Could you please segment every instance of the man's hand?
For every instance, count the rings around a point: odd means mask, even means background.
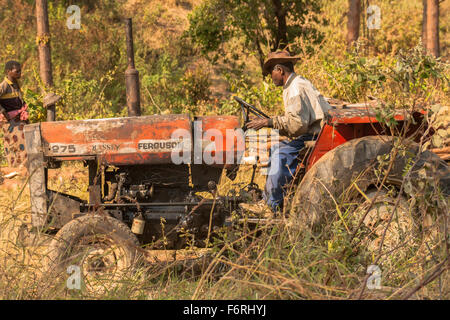
[[[246,127],[248,128],[246,129],[251,129],[258,130],[264,127],[269,127],[270,121],[270,119],[256,119],[258,120],[253,120],[247,123]]]

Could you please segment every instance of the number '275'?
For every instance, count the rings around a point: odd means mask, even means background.
[[[74,145],[53,145],[51,148],[52,152],[55,153],[63,153],[67,152],[70,153],[75,153],[76,150]]]

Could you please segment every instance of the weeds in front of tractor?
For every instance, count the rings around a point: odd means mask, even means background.
[[[374,236],[374,229],[361,222],[364,214],[368,209],[366,200],[375,198],[357,189],[358,183],[356,179],[353,190],[360,194],[361,203],[343,198],[335,200],[339,214],[329,216],[320,229],[311,229],[298,223],[294,217],[282,218],[282,224],[252,226],[244,221],[231,229],[218,231],[219,237],[211,239],[209,251],[192,247],[178,253],[176,258],[172,252],[142,250],[147,262],[116,281],[106,280],[102,283],[84,283],[80,290],[68,288],[68,280],[71,276],[64,271],[57,277],[48,277],[44,272],[45,248],[49,238],[44,235],[31,236],[21,225],[28,220],[29,204],[25,184],[14,193],[2,194],[0,293],[1,298],[20,299],[83,299],[87,298],[116,299],[341,299],[349,298],[378,299],[449,299],[448,259],[448,200],[438,194],[418,193],[400,205],[414,217],[415,228],[407,231],[398,228],[400,203],[386,211],[391,224],[404,233],[390,243],[389,233],[379,242],[375,241],[380,235]],[[86,187],[80,183],[83,179],[79,178],[76,185],[59,185],[61,189],[81,190]],[[379,170],[381,181],[391,160],[388,156]],[[384,187],[378,195],[393,193],[394,200],[402,193]],[[380,274],[367,274],[369,265],[376,265]],[[248,179],[248,173],[242,171],[237,178]],[[381,231],[389,230],[389,223],[384,222]],[[379,275],[380,284],[370,278]],[[55,188],[59,179],[52,179]],[[424,177],[423,183],[433,183]],[[183,253],[185,259],[179,259]]]
[[[252,229],[244,225],[212,242],[209,255],[193,247],[186,253],[191,259],[177,260],[169,254],[165,257],[149,252],[147,257],[151,265],[141,266],[133,275],[122,279],[117,287],[107,282],[106,292],[89,294],[85,290],[67,289],[67,279],[71,276],[63,271],[59,279],[47,277],[42,273],[48,239],[45,235],[31,236],[21,225],[28,222],[30,209],[28,189],[24,181],[16,190],[0,190],[0,298],[27,299],[90,298],[150,299],[205,298],[251,299],[278,298],[449,298],[448,259],[448,202],[439,191],[429,192],[427,186],[433,183],[425,174],[417,187],[404,178],[398,186],[410,197],[404,202],[398,188],[383,188],[376,194],[365,192],[356,179],[351,191],[359,196],[360,202],[350,199],[334,199],[335,210],[316,233],[304,228],[295,219],[287,219],[282,225],[262,226]],[[418,38],[420,23],[405,23],[421,17],[420,1],[379,2],[383,15],[383,28],[370,36],[359,52],[345,54],[342,20],[344,1],[327,3],[322,15],[330,18],[330,25],[318,27],[327,35],[324,43],[316,46],[312,55],[299,43],[303,58],[296,66],[298,73],[309,79],[327,96],[356,102],[374,95],[381,103],[377,120],[394,129],[393,110],[399,107],[409,111],[422,105],[448,102],[449,65],[423,55],[416,48],[411,55],[393,57],[402,48],[409,48]],[[118,10],[117,4],[112,2],[106,6],[113,13],[106,19],[97,19],[102,13],[94,9],[82,23],[96,31],[85,37],[61,35],[65,28],[52,28],[56,38],[55,77],[56,87],[63,95],[61,119],[120,116],[125,112],[122,76],[116,65],[124,65],[121,42],[107,41],[117,32],[107,32],[109,27],[122,28],[115,22]],[[157,113],[190,112],[197,110],[196,114],[220,113],[235,114],[235,103],[226,100],[216,103],[202,101],[208,94],[209,79],[201,68],[196,68],[198,76],[186,68],[193,51],[185,40],[170,35],[168,42],[154,50],[154,33],[137,33],[136,38],[137,47],[143,54],[137,54],[137,66],[143,78],[142,102],[145,114]],[[257,68],[250,67],[244,71],[234,68],[226,79],[228,89],[273,115],[281,102],[281,96],[270,83],[261,81]],[[71,177],[64,176],[64,170],[78,170],[63,166],[61,182],[58,177],[51,180],[51,188],[86,198],[86,179],[75,174]],[[37,76],[24,77],[24,89],[33,122],[43,120],[44,110],[39,102]],[[34,32],[25,32],[18,58],[26,61],[33,48]],[[249,182],[249,172],[243,167],[234,183],[226,180],[218,189],[224,195],[237,184]],[[424,149],[444,145],[448,135],[440,128],[430,141],[428,136],[421,144]],[[381,269],[381,289],[367,289],[367,283],[377,274],[367,274],[370,265],[375,264]],[[371,217],[374,205],[376,210],[387,206],[385,221],[375,226],[362,217]],[[414,232],[405,231],[397,213],[401,208],[414,219]],[[150,5],[137,20],[154,20],[161,16],[161,9]],[[377,173],[381,182],[395,155],[379,158],[381,168]],[[8,19],[32,12],[33,6],[17,2],[16,14],[4,15]],[[65,12],[60,5],[50,8],[51,20],[59,24],[65,21],[56,17]],[[17,53],[7,46],[1,54],[3,60]],[[99,63],[97,43],[99,36],[105,46]],[[427,116],[431,125],[439,107],[435,105]],[[29,60],[26,70],[36,74],[36,61]],[[399,238],[390,239],[387,231],[398,228]],[[3,38],[7,44],[16,32],[5,32]],[[389,206],[384,203],[383,198],[388,196],[395,201]],[[71,70],[67,65],[78,66],[82,72]],[[15,23],[4,23],[5,28],[14,28]],[[264,175],[255,181],[262,186]],[[449,121],[434,122],[439,127]],[[405,177],[414,160],[404,170]],[[92,52],[96,59],[85,57]],[[246,55],[244,62],[253,62]],[[84,48],[73,52],[72,47]],[[398,153],[406,152],[399,146]],[[249,73],[244,79],[238,76]],[[71,50],[71,54],[60,54]]]

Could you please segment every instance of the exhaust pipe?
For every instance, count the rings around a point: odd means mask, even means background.
[[[135,69],[134,56],[133,42],[132,25],[132,19],[130,18],[125,19],[126,31],[127,57],[128,62],[128,66],[125,72],[125,78],[126,90],[127,102],[128,116],[141,116],[140,101],[139,76],[139,72]]]

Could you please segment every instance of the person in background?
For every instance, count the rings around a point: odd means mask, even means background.
[[[0,84],[0,125],[3,132],[4,145],[4,149],[7,160],[10,167],[26,167],[27,156],[25,149],[25,142],[23,130],[24,125],[28,123],[28,118],[27,105],[23,99],[19,83],[21,76],[21,64],[16,61],[8,61],[5,66],[5,78]]]

